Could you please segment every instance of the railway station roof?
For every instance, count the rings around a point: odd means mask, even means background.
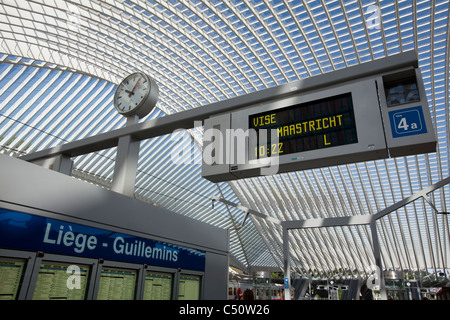
[[[119,82],[130,73],[142,71],[154,78],[161,93],[156,108],[141,121],[166,116],[301,79],[307,78],[412,50],[417,52],[433,123],[438,141],[436,152],[335,166],[218,183],[210,182],[201,177],[202,127],[142,141],[135,189],[136,198],[190,217],[230,230],[231,265],[246,270],[281,270],[283,265],[282,236],[280,226],[252,214],[241,226],[247,213],[239,208],[245,207],[284,221],[374,214],[449,177],[449,111],[450,25],[448,0],[425,1],[325,0],[292,1],[274,0],[130,0],[107,0],[39,1],[5,0],[0,2],[0,152],[14,156],[19,156],[124,127],[125,119],[113,108],[113,96]],[[449,277],[450,245],[448,214],[450,203],[450,186],[446,185],[428,194],[432,206],[421,197],[377,221],[383,265],[386,269],[431,271]],[[369,273],[374,265],[370,230],[364,225],[291,230],[289,241],[293,268],[301,273],[329,274],[335,272],[344,274]],[[73,177],[107,188],[111,187],[116,147],[74,158]],[[192,160],[182,164],[171,162],[170,153],[184,137],[188,144]],[[214,196],[243,207],[217,202],[212,206]]]

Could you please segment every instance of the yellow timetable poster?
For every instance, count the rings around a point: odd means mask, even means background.
[[[24,269],[25,261],[12,260],[0,258],[0,300],[15,300],[19,289],[23,271]]]
[[[75,276],[79,276],[79,288],[73,287],[71,284],[71,277],[73,277],[73,273],[67,271],[70,265],[66,264],[48,263],[42,263],[39,272],[33,295],[33,300],[84,300],[86,291],[89,273],[89,267],[77,265],[81,272]]]
[[[179,283],[179,290],[178,299],[181,300],[199,300],[200,296],[200,280],[201,280],[200,276],[188,275],[181,275]]]
[[[129,270],[109,268],[102,269],[97,297],[98,300],[132,300],[134,299],[137,276],[137,271],[133,270]]]
[[[151,272],[147,272],[145,279],[144,295],[143,300],[170,300],[172,291],[172,282],[173,278],[172,274],[165,273]]]

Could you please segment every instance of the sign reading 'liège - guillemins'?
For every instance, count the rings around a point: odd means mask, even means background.
[[[0,209],[0,247],[3,248],[34,251],[41,251],[51,253],[78,256],[144,264],[167,267],[204,271],[205,265],[205,251],[193,249],[140,237],[133,236],[116,232],[53,219],[4,209]]]

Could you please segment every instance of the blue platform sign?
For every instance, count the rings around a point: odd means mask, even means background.
[[[205,270],[205,252],[200,250],[180,246],[153,240],[82,225],[24,213],[0,209],[0,248],[33,251],[40,251],[50,253],[84,257],[152,265],[157,266],[203,271]]]
[[[289,289],[289,278],[285,277],[287,278],[284,278],[284,287],[285,289]]]
[[[416,107],[413,107],[395,111],[390,111],[389,116],[393,138],[396,138],[414,135],[427,133],[427,130],[423,113],[421,105]]]

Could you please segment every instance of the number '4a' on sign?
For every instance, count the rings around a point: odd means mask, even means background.
[[[403,129],[401,130],[408,131],[410,127],[411,130],[416,130],[418,128],[418,124],[414,122],[409,125],[408,126],[407,119],[402,117],[398,125],[398,129]]]

